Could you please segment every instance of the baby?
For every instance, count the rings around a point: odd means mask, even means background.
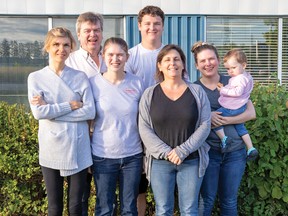
[[[223,116],[233,116],[238,115],[244,112],[247,106],[248,101],[253,88],[253,79],[251,75],[247,72],[245,70],[247,63],[247,59],[245,53],[240,49],[233,49],[226,53],[223,60],[224,66],[227,70],[230,77],[228,84],[224,87],[222,83],[218,83],[217,88],[220,92],[219,102],[222,107],[217,110],[217,111],[222,113]],[[243,140],[246,145],[247,149],[247,160],[254,160],[259,156],[257,149],[253,147],[252,142],[244,123],[240,124],[235,124],[235,128],[238,134]],[[227,146],[232,143],[232,139],[225,135],[223,127],[214,128],[215,132],[221,140],[221,152],[227,152]]]

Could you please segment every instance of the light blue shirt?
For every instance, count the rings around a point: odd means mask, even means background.
[[[93,136],[91,144],[92,148],[92,154],[99,157],[112,158],[122,158],[134,155],[142,152],[142,147],[137,124],[138,106],[143,90],[142,80],[133,74],[126,73],[125,77],[120,84],[116,85],[112,84],[101,75],[97,75],[89,79],[92,88],[97,114],[95,119]]]

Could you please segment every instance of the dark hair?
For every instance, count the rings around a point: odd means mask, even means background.
[[[191,49],[192,54],[193,52],[195,62],[197,65],[198,61],[198,53],[199,53],[204,50],[212,50],[215,54],[218,60],[220,59],[219,56],[218,52],[215,46],[212,44],[206,42],[198,41],[199,42],[195,42]]]
[[[243,64],[243,63],[247,64],[247,59],[246,55],[244,51],[238,48],[234,48],[236,49],[232,49],[225,54],[223,58],[223,62],[225,62],[223,63],[228,62],[226,61],[232,57],[236,57],[234,58],[236,59],[238,63]]]
[[[71,51],[73,51],[76,47],[76,42],[71,32],[71,31],[66,28],[62,27],[55,27],[51,29],[50,29],[46,35],[46,37],[44,43],[43,52],[47,52],[47,51],[51,45],[52,40],[57,37],[65,37],[69,39],[70,39],[71,45]]]
[[[95,24],[100,23],[101,30],[103,31],[103,18],[101,14],[97,13],[90,12],[86,12],[81,14],[80,14],[78,18],[77,17],[76,26],[76,32],[79,33],[81,28],[82,23],[87,22],[89,22]]]
[[[121,38],[115,37],[112,37],[108,38],[105,42],[103,46],[103,54],[104,54],[106,50],[108,45],[113,44],[115,44],[119,45],[125,52],[127,56],[128,54],[128,46],[125,40]]]
[[[142,18],[146,15],[157,16],[161,17],[163,25],[164,25],[164,21],[165,17],[164,12],[161,10],[162,9],[156,6],[152,6],[150,5],[148,6],[147,6],[140,10],[138,14],[138,23],[141,23],[142,22]]]
[[[161,62],[166,55],[172,50],[176,50],[179,54],[183,64],[182,78],[184,78],[186,75],[188,78],[188,75],[186,67],[186,58],[184,53],[180,47],[176,45],[172,44],[167,44],[169,45],[164,46],[158,54],[156,64],[156,69],[155,78],[157,82],[160,82],[164,80],[164,76],[162,71],[160,71],[158,67],[158,63],[162,63]]]

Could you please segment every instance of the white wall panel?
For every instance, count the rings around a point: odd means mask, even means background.
[[[234,1],[236,2],[232,4],[231,1],[232,0],[221,0],[219,3],[219,10],[221,10],[221,12],[227,14],[231,13],[231,11],[234,11],[234,13],[237,13],[239,9],[239,1]]]
[[[278,6],[277,4],[278,10],[277,8],[278,14],[288,15],[288,7],[287,0],[278,0]]]
[[[105,0],[103,3],[103,14],[122,14],[123,12],[123,1],[121,0]]]
[[[182,1],[169,0],[164,1],[166,2],[162,1],[161,8],[166,14],[179,14],[180,12],[180,2]]]
[[[46,14],[66,14],[65,11],[65,1],[63,0],[48,0],[45,5],[42,6],[46,7]],[[25,1],[27,0],[23,0],[21,1]]]
[[[12,0],[7,0],[7,11],[11,14],[26,14],[27,10],[26,4],[27,2],[26,0],[22,1]]]
[[[180,9],[180,13],[183,14],[200,14],[200,1],[183,0],[181,1],[179,1]]]
[[[83,12],[84,5],[84,1],[75,0],[71,0],[69,1],[65,0],[64,6],[65,12],[65,14],[79,14]]]
[[[96,11],[105,15],[127,15],[132,14],[136,15],[140,9],[147,5],[155,5],[161,7],[166,14],[215,15],[288,15],[288,7],[287,0],[0,0],[0,15],[14,14],[29,15],[47,15],[52,14],[71,15],[78,14],[85,11]]]
[[[161,0],[163,1],[159,0],[141,0],[142,4],[142,7],[141,8],[145,7],[147,5],[154,5],[160,7],[165,4],[166,4],[165,2],[167,1],[163,0],[165,1]],[[179,2],[182,0],[177,1]]]
[[[90,11],[99,13],[103,14],[103,0],[86,0],[82,2],[84,3],[84,5],[82,11],[83,12]]]
[[[123,14],[138,14],[139,10],[143,8],[142,6],[142,2],[138,0],[139,1],[133,0],[124,0],[123,3]]]
[[[258,10],[258,2],[260,1],[245,0],[241,0],[241,1],[238,5],[239,9],[237,14],[236,12],[235,15],[239,14],[248,15],[254,15],[252,14],[257,15],[259,13]],[[231,15],[234,15],[233,11],[232,13],[230,12]]]
[[[219,12],[220,7],[219,9],[220,0],[213,0],[213,2],[211,1],[200,1],[200,14],[214,14],[218,12]]]
[[[272,2],[269,0],[261,0],[261,2],[258,2],[258,12],[260,12],[266,15],[273,15],[277,13],[278,13],[278,1],[276,0],[277,1],[272,1]],[[286,3],[287,5],[287,0]]]
[[[27,2],[27,14],[45,14],[46,10],[45,4],[46,0],[40,0],[42,1],[36,0],[26,0]]]
[[[0,14],[7,14],[8,13],[7,6],[7,0],[0,0]]]

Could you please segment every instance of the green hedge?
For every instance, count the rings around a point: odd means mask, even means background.
[[[259,150],[260,158],[257,162],[249,162],[239,192],[239,215],[280,215],[288,215],[288,157],[287,153],[288,149],[288,109],[285,104],[288,99],[285,87],[274,84],[267,86],[263,86],[256,84],[251,97],[255,107],[257,115],[257,119],[246,124],[248,128],[255,146]],[[38,125],[31,114],[23,105],[12,105],[2,102],[0,105],[0,177],[0,215],[45,215],[47,208],[47,202],[44,185],[40,169],[38,163],[38,152],[37,135]],[[147,215],[152,215],[154,211],[154,206],[153,193],[149,191],[147,197]],[[90,201],[90,210],[92,214],[94,206],[95,194]],[[216,205],[214,215],[219,215],[218,209]]]
[[[40,169],[38,162],[38,153],[37,136],[38,124],[30,113],[26,111],[25,107],[22,105],[9,105],[6,103],[0,103],[0,174],[0,215],[40,215],[44,213],[47,206],[45,197],[44,186]]]
[[[271,84],[268,86],[262,86],[256,83],[251,97],[255,107],[257,119],[254,121],[247,122],[246,125],[250,132],[253,143],[259,151],[260,157],[257,162],[249,162],[244,176],[239,194],[239,212],[243,215],[264,215],[270,215],[277,216],[288,215],[288,128],[288,95],[286,86],[279,86],[276,84]]]

